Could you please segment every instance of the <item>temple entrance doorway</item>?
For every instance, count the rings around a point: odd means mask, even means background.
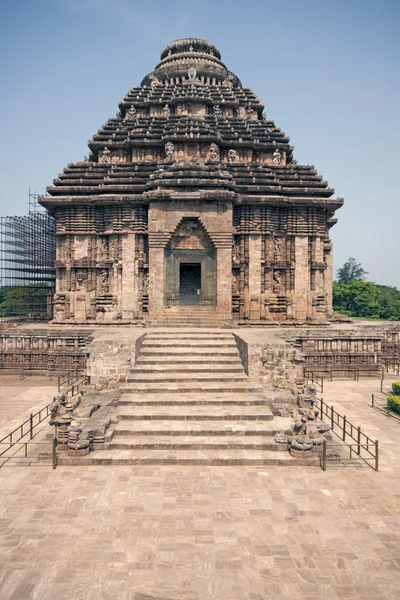
[[[179,270],[179,301],[180,305],[200,305],[201,303],[202,280],[201,275],[201,263],[185,263],[181,262]]]

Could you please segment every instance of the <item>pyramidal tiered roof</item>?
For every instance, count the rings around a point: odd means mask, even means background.
[[[42,198],[42,203],[49,208],[64,203],[72,203],[145,202],[154,195],[154,189],[163,188],[164,197],[168,197],[168,189],[175,185],[207,189],[211,180],[242,201],[283,203],[292,202],[311,205],[321,204],[332,212],[341,205],[342,199],[330,199],[334,192],[312,166],[298,165],[293,156],[293,148],[284,132],[265,116],[264,105],[250,89],[244,88],[236,75],[229,71],[221,60],[221,54],[215,46],[203,40],[190,38],[178,40],[168,45],[161,54],[161,59],[154,71],[145,77],[140,86],[131,88],[121,101],[116,116],[108,120],[88,142],[90,151],[89,158],[75,164],[69,164],[47,190],[51,197]]]

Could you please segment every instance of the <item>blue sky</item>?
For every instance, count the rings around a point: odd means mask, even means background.
[[[161,51],[169,42],[182,37],[200,37],[213,42],[221,51],[223,60],[247,88],[251,87],[265,104],[268,116],[291,137],[299,163],[314,164],[346,204],[337,214],[339,222],[332,230],[336,270],[350,256],[355,256],[369,273],[369,278],[378,283],[400,286],[399,251],[399,192],[400,68],[400,0],[287,0],[281,2],[266,0],[146,0],[0,0],[0,48],[1,74],[0,113],[2,140],[0,167],[1,185],[0,214],[24,214],[27,210],[28,187],[42,193],[67,163],[79,160],[87,153],[86,141],[117,109],[117,102],[132,85],[139,85],[142,77],[153,69]]]

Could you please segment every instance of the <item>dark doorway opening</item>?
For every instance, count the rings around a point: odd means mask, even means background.
[[[201,304],[201,263],[180,263],[179,282],[180,305],[197,305]]]

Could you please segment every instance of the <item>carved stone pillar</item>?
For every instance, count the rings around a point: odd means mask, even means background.
[[[332,316],[333,309],[332,304],[332,294],[333,272],[333,261],[332,246],[330,241],[326,241],[324,247],[324,254],[326,267],[325,274],[325,286],[326,296],[327,316],[328,318]]]
[[[221,247],[217,248],[217,311],[225,318],[230,319],[232,315],[232,296],[231,292],[232,286],[232,251],[231,247]]]
[[[135,265],[135,246],[136,236],[133,234],[128,234],[123,236],[122,237],[122,263],[123,267],[122,278],[122,286],[121,303],[122,317],[123,319],[132,320],[135,312],[138,313],[138,308],[137,304],[138,300],[138,288],[137,265]]]
[[[295,310],[296,319],[300,321],[306,320],[309,313],[308,307],[310,284],[310,269],[308,253],[308,236],[296,236],[295,241],[295,259],[296,263],[295,270],[295,300],[296,304],[294,308]]]
[[[260,310],[261,282],[261,235],[249,235],[249,283],[250,305],[250,320],[259,321],[261,317]]]

